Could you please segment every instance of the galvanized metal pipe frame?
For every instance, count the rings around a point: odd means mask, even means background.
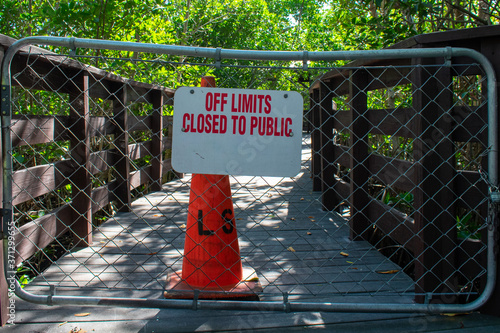
[[[73,50],[78,48],[118,50],[212,58],[217,61],[224,59],[302,61],[306,69],[307,61],[332,61],[341,60],[431,58],[439,57],[447,59],[460,56],[470,57],[482,66],[487,76],[488,128],[488,179],[490,187],[490,205],[498,205],[498,162],[497,103],[496,80],[494,69],[485,56],[474,50],[463,48],[398,49],[382,50],[350,51],[267,51],[239,50],[151,44],[74,38],[34,36],[16,41],[7,51],[3,59],[0,96],[1,100],[2,151],[3,163],[3,227],[4,253],[7,257],[7,235],[5,231],[12,222],[12,193],[9,185],[12,172],[12,159],[9,153],[11,142],[9,128],[11,121],[11,75],[10,68],[13,57],[22,47],[30,45],[46,45],[66,47]],[[52,295],[36,295],[23,290],[17,282],[15,292],[17,296],[29,302],[50,305],[74,305],[158,308],[208,309],[229,310],[276,311],[375,312],[446,313],[470,312],[479,308],[487,302],[494,290],[496,279],[497,262],[494,253],[497,213],[495,209],[491,209],[492,213],[488,218],[487,282],[484,292],[473,302],[465,304],[405,304],[302,302],[288,302],[285,296],[283,302],[212,301],[204,300],[187,300],[143,299]],[[6,256],[5,261],[5,271],[8,272]]]

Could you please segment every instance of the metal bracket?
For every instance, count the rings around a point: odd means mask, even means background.
[[[1,87],[0,96],[0,107],[2,115],[2,116],[6,116],[10,115],[10,86],[6,85],[2,85]]]
[[[285,292],[283,294],[283,308],[286,313],[289,313],[291,311],[290,308],[290,304],[288,300],[288,294],[289,293]]]
[[[49,284],[50,290],[50,294],[48,295],[48,299],[47,304],[49,305],[53,305],[53,303],[52,299],[55,294],[56,296],[56,286],[51,284],[50,286]]]
[[[222,60],[221,54],[221,50],[222,50],[219,46],[217,49],[216,47],[215,60],[215,65],[216,69],[220,69],[221,67],[221,58]]]
[[[452,52],[452,48],[450,46],[446,47],[446,49],[445,64],[443,64],[447,67],[451,67]]]
[[[303,70],[306,71],[308,70],[308,51],[303,51]]]
[[[195,291],[194,289],[193,301],[192,305],[192,309],[196,311],[198,308],[198,300],[200,292],[200,291],[196,289]]]
[[[69,56],[72,57],[76,57],[77,54],[76,53],[77,49],[75,43],[76,38],[74,37],[73,37],[69,39],[70,49]]]

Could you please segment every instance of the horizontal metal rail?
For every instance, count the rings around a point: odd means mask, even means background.
[[[305,65],[308,61],[324,61],[374,59],[443,58],[448,59],[461,56],[472,58],[482,66],[487,76],[488,128],[488,179],[491,195],[490,206],[498,195],[498,159],[497,106],[496,79],[494,69],[485,56],[474,50],[463,48],[402,49],[355,51],[331,51],[319,52],[297,51],[258,51],[148,44],[129,42],[110,41],[74,38],[50,37],[28,37],[14,43],[5,54],[2,66],[1,109],[1,120],[3,147],[10,147],[11,143],[9,128],[11,121],[11,75],[10,68],[13,57],[22,47],[30,45],[48,45],[66,47],[72,50],[80,48],[118,50],[198,57],[212,58],[217,61],[224,59],[302,61]],[[490,208],[488,235],[487,281],[484,292],[473,302],[466,304],[376,304],[370,303],[362,304],[330,303],[288,302],[285,296],[283,302],[212,301],[200,300],[171,300],[118,298],[52,295],[45,296],[32,294],[22,289],[16,281],[15,294],[28,302],[50,305],[92,305],[153,308],[218,309],[229,309],[259,311],[315,311],[338,312],[401,312],[424,313],[468,312],[478,309],[486,303],[492,294],[495,286],[497,262],[494,253],[496,211]],[[3,220],[4,230],[8,230],[8,226],[12,221],[12,191],[10,186],[3,186],[4,216]],[[9,178],[12,171],[12,158],[6,149],[2,149],[4,172],[3,176],[4,184],[9,184]],[[4,246],[7,247],[7,234],[3,233]],[[11,273],[5,265],[5,271]]]

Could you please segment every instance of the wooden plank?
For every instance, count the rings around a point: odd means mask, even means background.
[[[162,165],[162,174],[165,174],[170,171],[174,171],[171,163],[171,159],[170,158],[168,159],[163,160]]]
[[[101,186],[93,190],[91,194],[92,208],[92,214],[94,214],[100,210],[106,208],[107,205],[111,202],[114,197],[111,191],[109,189],[114,187],[114,182],[112,182],[112,183]]]
[[[151,182],[151,166],[148,166],[138,170],[130,173],[130,178],[129,176],[130,181],[130,185],[131,189],[134,189],[138,187],[143,184],[145,184]]]
[[[147,131],[151,129],[152,120],[151,116],[138,116],[131,113],[129,113],[127,117],[127,126],[128,130],[130,133],[136,131]]]
[[[112,123],[108,117],[101,116],[97,117],[98,116],[91,116],[90,119],[89,128],[90,126],[90,136],[105,136],[109,134],[112,134],[114,128]]]
[[[391,188],[398,189],[408,192],[412,191],[416,185],[412,179],[412,175],[414,171],[413,167],[413,163],[395,158],[388,157],[372,153],[369,157],[368,166],[369,164],[369,170],[373,177],[380,181]]]
[[[16,256],[15,260],[17,265],[26,260],[36,252],[46,247],[58,237],[67,232],[73,225],[72,214],[73,210],[69,204],[67,204],[35,220],[20,227],[19,232],[15,234],[16,252]]]
[[[12,174],[12,204],[15,205],[35,198],[48,193],[68,183],[71,176],[74,172],[74,168],[70,160],[64,160],[55,163],[33,167],[16,171]]]
[[[63,116],[53,117],[55,116],[15,115],[11,122],[11,137],[12,147],[16,147],[26,145],[31,145],[43,143],[47,143],[55,141],[66,140],[67,138],[65,131],[69,117]]]
[[[144,157],[148,155],[152,155],[152,141],[144,141],[146,142],[141,142],[133,144],[129,144],[128,148],[128,152],[130,161],[136,160]]]
[[[104,150],[96,152],[90,154],[90,168],[89,170],[92,175],[103,172],[109,169],[113,162],[114,155],[116,154],[116,150]]]
[[[461,106],[462,107],[454,107],[452,112],[453,122],[455,125],[453,129],[452,136],[453,140],[459,142],[479,142],[488,147],[487,140],[487,110],[486,106],[480,107],[481,108]]]
[[[479,208],[480,205],[485,205],[488,197],[488,190],[487,185],[482,178],[479,172],[473,171],[468,171],[465,170],[461,171],[457,171],[454,179],[455,191],[461,194],[457,201],[472,208]]]
[[[321,157],[320,153],[321,147],[321,133],[320,124],[321,126],[319,99],[319,89],[315,89],[312,93],[311,106],[311,110],[310,114],[312,126],[311,135],[311,171],[313,179],[312,187],[313,191],[321,191]]]
[[[151,152],[152,158],[151,164],[152,166],[151,172],[152,182],[151,189],[154,191],[160,191],[162,188],[162,174],[163,154],[164,150],[163,143],[163,114],[164,96],[161,92],[152,95],[153,99],[153,111],[151,124],[152,138]]]
[[[367,112],[368,120],[373,126],[370,133],[375,134],[398,136],[408,138],[413,138],[414,134],[411,130],[415,112],[412,108],[397,108],[395,109],[378,109],[374,110],[372,109]]]
[[[335,162],[333,138],[334,120],[334,113],[332,100],[333,96],[331,93],[330,88],[325,84],[320,84],[319,97],[320,133],[320,144],[321,168],[320,172],[323,209],[331,211],[337,208],[340,203],[340,201],[334,190],[335,180],[334,176],[337,172],[337,167]]]
[[[370,129],[367,119],[367,92],[365,89],[369,81],[368,73],[361,69],[352,70],[349,82],[350,89],[349,90],[351,114],[350,135],[350,161],[349,166],[350,170],[350,179],[351,193],[349,198],[351,217],[350,221],[351,231],[351,240],[368,239],[368,235],[370,223],[366,217],[368,216],[366,211],[369,203],[368,188],[368,181],[370,176],[368,168],[368,136]]]
[[[421,241],[415,244],[415,278],[417,282],[417,293],[427,293],[454,292],[456,288],[456,283],[454,279],[455,265],[455,256],[456,224],[454,206],[455,196],[453,192],[454,158],[453,142],[450,141],[451,125],[442,115],[452,109],[452,92],[447,88],[451,86],[451,78],[450,69],[446,67],[423,67],[443,62],[439,59],[427,60],[417,59],[414,64],[425,65],[416,68],[414,72],[414,107],[418,112],[415,131],[417,137],[414,142],[414,158],[415,162],[414,183],[420,185],[414,189],[415,223],[416,235]],[[417,301],[422,302],[425,298],[418,296]],[[431,301],[436,302],[442,302],[436,297]]]
[[[73,218],[75,222],[70,226],[73,233],[76,246],[82,247],[89,246],[92,242],[92,225],[91,192],[92,186],[90,168],[90,138],[89,134],[90,130],[89,126],[90,118],[90,97],[88,93],[89,85],[89,75],[85,73],[77,78],[82,81],[83,90],[78,93],[71,94],[70,105],[71,130],[70,143],[71,157],[77,167],[70,178],[72,185],[72,198]]]
[[[121,212],[126,212],[131,210],[130,206],[131,202],[131,189],[129,176],[130,174],[129,141],[129,126],[131,125],[128,118],[129,114],[127,110],[128,98],[126,89],[122,89],[113,102],[113,121],[115,125],[115,144],[116,150],[114,157],[113,165],[116,169],[116,185],[114,189],[115,198],[117,202],[117,210]]]
[[[416,244],[418,241],[415,237],[414,224],[414,220],[398,210],[397,209],[384,204],[378,200],[372,199],[369,205],[369,217],[383,233],[387,235],[413,253],[415,250]]]

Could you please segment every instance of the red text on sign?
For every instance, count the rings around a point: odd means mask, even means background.
[[[200,114],[196,115],[187,113],[183,115],[183,125],[184,132],[199,133],[207,133],[222,134],[226,133],[227,129],[227,118],[225,115],[213,114]]]
[[[224,107],[227,102],[228,93],[216,93],[209,92],[206,94],[205,101],[205,105],[206,111],[218,111],[218,106],[220,106],[220,111],[224,111]]]
[[[252,116],[250,119],[250,135],[254,135],[256,133],[261,136],[284,136],[289,137],[292,131],[291,127],[292,125],[292,118],[266,117],[260,117]]]
[[[269,114],[271,111],[271,95],[255,94],[232,94],[231,99],[231,112],[254,113],[262,113]]]

